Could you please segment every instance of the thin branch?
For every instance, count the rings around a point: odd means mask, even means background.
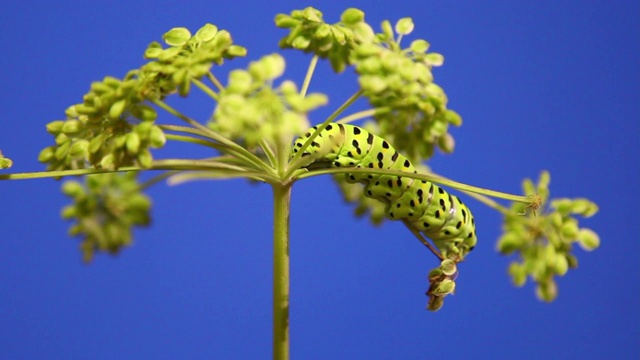
[[[305,96],[307,92],[312,78],[318,62],[319,58],[316,54],[311,59],[302,87],[300,93],[303,96]]]
[[[210,72],[208,73],[207,74],[207,78],[217,87],[219,91],[221,91],[225,88],[224,87],[220,81]]]
[[[355,113],[340,119],[334,122],[341,123],[349,123],[365,118],[372,117],[378,113],[381,112],[381,109],[377,108],[376,109],[372,109],[361,111]]]
[[[273,173],[273,168],[271,167],[254,154],[243,147],[194,120],[175,109],[164,102],[159,100],[154,100],[152,102],[164,110],[188,123],[197,129],[201,131],[200,135],[219,142],[225,145],[228,153],[233,154],[245,160],[248,164],[252,164],[257,169],[261,169],[267,172]]]
[[[214,100],[217,101],[219,100],[219,95],[213,90],[208,86],[199,80],[194,78],[190,79],[194,84],[197,87],[209,96]]]
[[[415,173],[410,173],[396,170],[365,168],[329,168],[309,171],[296,176],[295,180],[326,174],[351,173],[360,173],[397,176],[428,181],[467,192],[481,194],[497,198],[524,203],[531,203],[531,198],[528,196],[515,195],[474,186],[461,183],[434,175]]]

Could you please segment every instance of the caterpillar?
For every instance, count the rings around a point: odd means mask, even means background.
[[[392,220],[401,220],[418,232],[430,238],[445,258],[460,260],[477,244],[474,219],[468,207],[456,196],[449,194],[442,188],[428,181],[389,175],[378,175],[359,172],[346,174],[346,181],[350,183],[363,183],[365,195],[384,203],[386,216]],[[386,140],[354,125],[331,123],[318,133],[307,149],[301,154],[301,158],[306,160],[304,164],[307,168],[345,167],[396,170],[411,173],[417,173],[416,169],[406,157],[396,151]],[[318,128],[314,127],[294,142],[292,153],[292,158]]]

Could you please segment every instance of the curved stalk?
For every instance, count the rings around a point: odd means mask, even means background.
[[[310,171],[299,175],[295,178],[297,180],[314,176],[328,174],[351,173],[363,173],[381,175],[387,175],[398,176],[421,180],[426,180],[438,184],[457,189],[462,191],[485,195],[497,198],[524,203],[532,203],[530,196],[524,196],[511,194],[469,185],[440,177],[440,176],[416,173],[410,173],[396,170],[361,168],[330,168]]]
[[[204,139],[197,138],[189,136],[170,134],[165,134],[166,139],[169,140],[173,140],[183,142],[196,144],[205,146],[216,149],[219,149],[220,147],[217,143]]]
[[[164,102],[159,100],[153,100],[153,103],[160,107],[164,110],[188,123],[197,129],[201,131],[200,135],[219,142],[225,146],[229,153],[231,153],[247,161],[247,163],[253,164],[257,169],[261,169],[271,173],[273,172],[273,168],[272,168],[258,157],[243,147],[230,140],[187,116],[172,107]]]

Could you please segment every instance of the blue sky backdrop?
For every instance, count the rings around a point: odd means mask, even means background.
[[[368,22],[377,28],[382,20],[412,16],[417,27],[410,38],[424,38],[447,59],[434,76],[449,96],[449,107],[462,114],[464,125],[451,131],[458,142],[454,155],[437,156],[428,164],[441,174],[470,184],[518,193],[522,179],[550,170],[552,197],[588,197],[599,204],[601,213],[580,223],[600,233],[602,247],[591,254],[578,249],[580,267],[559,280],[559,298],[551,305],[536,300],[531,284],[517,290],[505,273],[509,260],[494,251],[502,220],[497,213],[465,197],[476,217],[479,245],[462,266],[457,291],[437,314],[425,311],[426,273],[437,263],[401,224],[389,222],[378,228],[355,218],[328,177],[307,179],[294,187],[291,221],[291,350],[293,359],[640,359],[640,186],[640,4],[636,1],[490,1],[353,1],[349,3],[323,1],[162,1],[59,2],[5,1],[0,12],[0,115],[0,150],[15,161],[13,172],[38,171],[45,168],[36,161],[39,151],[52,142],[44,124],[63,117],[66,106],[79,102],[91,83],[107,75],[119,77],[142,64],[145,46],[176,25],[196,30],[208,21],[230,31],[236,42],[249,48],[249,55],[214,71],[224,80],[228,71],[277,50],[277,42],[286,32],[273,26],[274,15],[311,5],[323,10],[327,21],[334,23],[347,5],[364,9]],[[268,359],[271,355],[271,194],[268,186],[240,181],[193,183],[171,188],[161,183],[149,191],[154,203],[152,228],[136,232],[136,243],[117,257],[100,256],[89,266],[81,264],[77,240],[66,236],[68,224],[59,219],[59,209],[67,203],[54,179],[0,182],[0,359]],[[318,123],[357,89],[352,70],[335,76],[322,61],[310,90],[330,94],[330,105],[310,115],[312,123]],[[288,78],[300,83],[311,57],[286,50]],[[179,103],[190,115],[205,120],[215,106],[200,95]],[[172,145],[156,153],[157,157],[207,156],[201,149]]]

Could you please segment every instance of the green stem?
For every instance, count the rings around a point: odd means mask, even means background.
[[[377,108],[376,109],[372,109],[361,111],[355,113],[340,119],[335,122],[340,123],[348,123],[361,119],[369,117],[373,117],[377,113],[381,112],[381,109]]]
[[[0,174],[0,180],[19,180],[43,178],[54,178],[68,176],[75,176],[95,174],[118,172],[136,171],[145,170],[138,167],[122,167],[116,170],[90,169],[61,170],[55,171],[33,172],[22,173],[6,174]]]
[[[272,168],[258,157],[243,147],[203,125],[191,118],[183,114],[166,103],[160,100],[153,100],[153,103],[169,113],[179,118],[188,123],[196,129],[199,130],[201,135],[213,140],[217,141],[224,145],[228,152],[229,153],[245,160],[248,164],[252,164],[257,169],[261,169],[269,173],[273,173],[273,168]]]
[[[469,185],[433,175],[416,173],[410,173],[396,170],[382,169],[358,168],[332,168],[328,169],[323,169],[304,172],[294,177],[297,180],[318,175],[344,173],[361,173],[381,175],[385,175],[400,176],[414,179],[425,180],[463,191],[472,193],[481,194],[497,198],[529,204],[533,200],[528,196],[524,196],[505,193],[497,191]]]
[[[291,183],[273,184],[274,214],[274,248],[273,287],[273,360],[289,360],[289,283],[290,279],[289,260],[289,219],[291,192]]]
[[[310,83],[312,77],[318,62],[319,58],[316,54],[312,58],[310,63],[300,92],[302,96],[305,96],[308,90]]]
[[[224,89],[224,87],[216,77],[210,72],[208,74],[207,72],[207,77],[220,91]]]
[[[217,101],[219,100],[219,95],[209,87],[198,79],[192,78],[191,81],[201,90],[208,95],[213,99]]]
[[[217,149],[219,149],[221,146],[217,143],[207,140],[193,137],[189,136],[170,134],[166,134],[165,132],[165,136],[167,140],[173,140],[190,143],[201,145]]]

